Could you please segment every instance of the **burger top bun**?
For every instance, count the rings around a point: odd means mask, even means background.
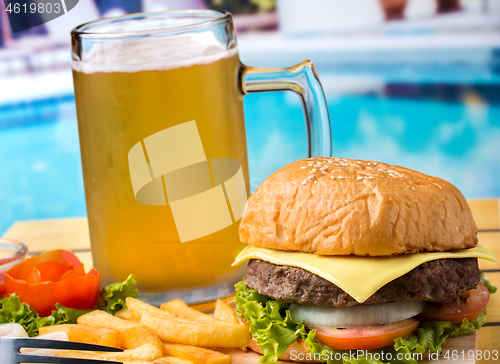
[[[460,250],[477,246],[477,229],[466,200],[457,188],[446,181],[405,168],[372,161],[320,157],[300,160],[283,167],[265,180],[248,200],[241,221],[239,233],[242,242],[269,249],[305,252],[326,255],[384,256],[432,251]]]

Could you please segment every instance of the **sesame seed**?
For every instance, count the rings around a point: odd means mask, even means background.
[[[331,175],[330,177],[331,179],[335,179],[335,176]]]
[[[328,159],[328,163],[334,163],[334,161],[330,159],[329,161]]]
[[[308,173],[314,173],[318,170],[314,168]]]
[[[318,183],[317,182],[317,180],[314,180],[314,184]]]
[[[327,173],[329,172],[323,171],[321,172],[325,175],[329,174]]]
[[[344,179],[347,177],[341,176],[336,177],[339,179]]]
[[[360,176],[359,177],[358,175],[357,180],[363,180],[364,177]]]
[[[327,169],[327,167],[323,166],[325,167],[320,168],[321,171],[323,171]]]
[[[304,186],[307,182],[307,179],[304,179],[302,183]]]
[[[308,167],[306,166],[303,166],[299,168],[303,169],[306,169]]]
[[[314,175],[309,175],[308,178],[311,179],[315,177]]]

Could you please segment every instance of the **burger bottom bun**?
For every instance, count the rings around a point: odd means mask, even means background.
[[[321,361],[311,360],[306,359],[307,354],[310,354],[310,351],[304,342],[299,338],[289,346],[287,350],[278,358],[279,360],[299,362],[310,363],[321,363]],[[257,353],[262,354],[261,348],[257,342],[254,338],[252,338],[248,347]],[[300,357],[305,359],[301,360],[293,360],[292,357],[296,358]]]

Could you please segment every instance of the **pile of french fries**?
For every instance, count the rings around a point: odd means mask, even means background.
[[[240,322],[232,308],[224,302],[217,300],[213,317],[190,307],[178,299],[164,303],[160,309],[133,298],[126,298],[127,308],[117,312],[115,316],[103,311],[96,310],[79,317],[76,325],[64,325],[41,327],[40,334],[61,331],[65,331],[71,341],[109,346],[124,349],[124,352],[108,353],[69,351],[57,351],[57,356],[64,357],[121,361],[126,364],[231,364],[231,356],[212,349],[215,348],[239,348],[245,351],[250,342],[250,333],[247,326]]]

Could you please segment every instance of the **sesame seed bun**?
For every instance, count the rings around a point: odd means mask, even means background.
[[[241,241],[255,246],[277,250],[306,252],[324,255],[384,256],[432,251],[460,250],[475,247],[477,243],[477,228],[466,200],[457,188],[447,181],[405,168],[372,161],[320,157],[300,160],[283,167],[265,180],[247,202],[239,231]]]

